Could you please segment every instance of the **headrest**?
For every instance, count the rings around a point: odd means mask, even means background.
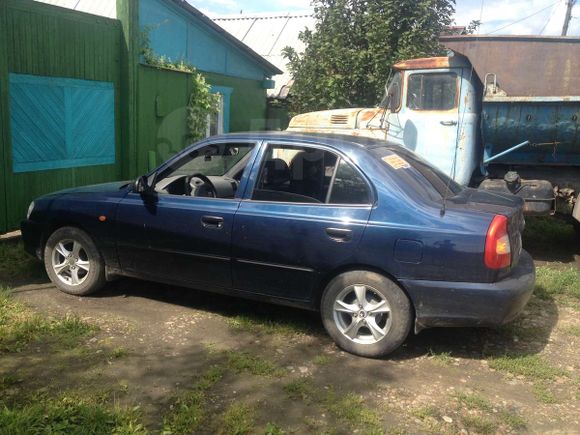
[[[289,181],[290,181],[290,171],[288,166],[286,162],[279,158],[272,158],[274,159],[267,160],[265,164],[265,168],[264,185],[280,185]]]
[[[293,181],[316,178],[320,176],[323,170],[323,163],[324,151],[320,150],[303,151],[295,155],[291,163],[291,175]]]

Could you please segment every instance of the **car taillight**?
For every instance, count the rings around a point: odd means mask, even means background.
[[[502,215],[496,215],[493,219],[487,231],[485,246],[484,259],[486,267],[493,269],[502,269],[511,265],[511,249],[508,231],[508,218]]]

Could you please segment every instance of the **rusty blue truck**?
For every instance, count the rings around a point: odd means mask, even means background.
[[[394,65],[385,89],[385,95],[378,107],[331,110],[301,114],[294,117],[287,128],[291,131],[323,132],[380,138],[412,150],[461,184],[521,196],[525,201],[525,213],[533,215],[547,215],[557,213],[570,219],[580,234],[580,38],[565,37],[489,36],[468,35],[441,37],[441,43],[448,49],[447,56],[415,59],[400,62]]]

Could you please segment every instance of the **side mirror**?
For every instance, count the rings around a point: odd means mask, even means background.
[[[400,88],[397,84],[393,84],[388,95],[388,100],[387,105],[388,109],[392,112],[394,112],[399,109],[400,93]]]
[[[135,185],[134,188],[135,192],[142,194],[150,194],[153,190],[152,186],[149,185],[148,177],[146,176],[141,176],[135,181]]]

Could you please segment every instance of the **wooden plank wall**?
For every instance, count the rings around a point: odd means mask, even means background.
[[[3,222],[0,216],[0,232],[16,228],[26,212],[29,202],[40,195],[65,188],[122,179],[121,102],[121,54],[122,35],[120,21],[74,11],[28,0],[0,0],[0,21],[0,52],[8,54],[0,56],[0,115],[3,150],[0,166],[5,177],[5,199],[0,192],[0,205],[6,216]],[[115,124],[116,164],[64,169],[60,169],[13,174],[12,163],[7,85],[7,73],[27,74],[112,82],[115,90]]]

